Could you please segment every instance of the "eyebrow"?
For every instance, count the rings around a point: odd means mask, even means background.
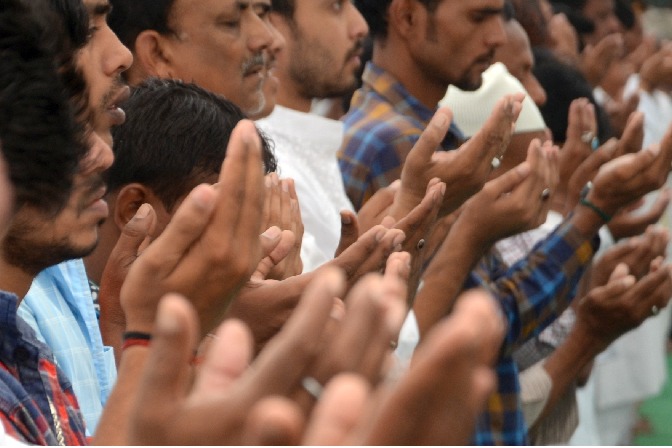
[[[112,10],[112,6],[110,3],[106,2],[103,3],[101,2],[87,7],[91,16],[104,16],[108,15]]]

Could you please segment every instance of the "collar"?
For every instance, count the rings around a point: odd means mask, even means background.
[[[438,109],[438,104],[433,110],[428,108],[412,95],[408,91],[397,79],[383,69],[372,62],[368,62],[362,76],[363,84],[393,106],[396,112],[411,119],[416,122],[419,128],[424,129],[429,123],[434,114]],[[442,145],[446,149],[455,149],[465,140],[463,134],[454,122],[452,122]]]

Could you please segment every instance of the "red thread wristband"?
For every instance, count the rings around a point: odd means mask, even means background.
[[[126,332],[123,336],[123,340],[122,351],[132,346],[140,346],[147,347],[151,341],[151,334],[138,332]]]

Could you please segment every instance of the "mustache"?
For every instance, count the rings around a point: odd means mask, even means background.
[[[264,53],[259,53],[254,55],[243,63],[242,68],[242,72],[244,76],[251,74],[260,67],[267,67],[267,59]]]
[[[120,90],[127,85],[125,81],[121,78],[121,75],[118,75],[115,79],[111,88],[107,91],[103,97],[101,104],[102,109],[105,110],[111,105],[111,101],[118,95]]]
[[[346,61],[349,60],[354,57],[357,56],[361,55],[364,49],[364,40],[359,39],[355,44],[353,48],[349,51],[348,52],[346,56]]]

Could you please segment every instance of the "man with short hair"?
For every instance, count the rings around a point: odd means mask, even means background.
[[[75,196],[69,196],[76,167],[85,150],[81,126],[76,124],[74,105],[80,102],[76,96],[68,99],[68,95],[76,93],[66,89],[66,79],[74,74],[69,55],[70,45],[57,27],[58,18],[51,14],[46,3],[7,0],[0,5],[0,112],[0,147],[12,185],[3,185],[3,192],[9,192],[14,218],[2,248],[0,276],[1,297],[0,330],[2,337],[0,379],[0,419],[5,430],[10,436],[32,444],[55,445],[77,445],[85,443],[84,424],[72,386],[48,349],[17,314],[18,304],[41,268],[40,259],[53,259],[53,252],[41,252],[41,246],[23,244],[41,237],[51,239],[75,220],[75,207],[84,197],[81,187],[75,187]],[[72,243],[85,244],[88,236],[82,227],[71,227],[72,234],[60,233],[56,240],[65,241],[64,235],[72,238]],[[89,220],[93,213],[84,208],[82,220]],[[74,185],[80,185],[83,177],[77,174]],[[7,229],[3,220],[2,236]],[[45,223],[55,221],[51,227]],[[66,61],[63,66],[56,61]],[[39,226],[40,234],[34,231]]]
[[[472,90],[480,86],[482,73],[491,63],[496,50],[505,40],[502,16],[504,0],[465,2],[455,0],[360,0],[356,3],[370,24],[374,40],[373,59],[364,74],[364,86],[354,95],[351,111],[345,116],[346,140],[341,156],[341,167],[349,196],[360,207],[374,192],[398,178],[411,147],[419,138],[438,102],[451,84],[466,90]],[[614,212],[627,203],[619,200],[613,190],[621,187],[609,173],[622,162],[615,160],[595,178],[595,187],[569,217],[524,260],[507,270],[495,253],[489,253],[469,276],[465,286],[488,285],[500,302],[508,323],[507,335],[497,363],[498,389],[490,398],[487,410],[481,414],[473,441],[478,444],[523,444],[527,442],[527,432],[520,407],[518,371],[510,354],[515,348],[544,329],[569,305],[577,283],[599,244],[596,231],[613,215],[594,205],[595,199]],[[422,291],[414,307],[422,336],[439,318],[450,312],[452,300],[435,296],[430,300],[423,300]],[[452,141],[443,141],[442,150],[454,148],[457,130]],[[543,202],[549,197],[550,190],[533,194]],[[657,167],[661,169],[669,156],[668,152]],[[429,284],[426,279],[423,293]],[[495,222],[493,231],[499,230]]]
[[[276,73],[280,83],[276,107],[269,117],[259,121],[259,126],[275,141],[275,150],[282,176],[294,178],[304,226],[304,241],[302,247],[302,261],[307,272],[332,259],[339,243],[341,224],[340,211],[353,209],[346,197],[336,159],[336,152],[341,144],[343,133],[342,123],[310,113],[313,98],[341,96],[356,88],[355,74],[361,63],[359,59],[368,27],[352,3],[346,2],[303,0],[273,0],[272,24],[284,37],[287,46],[278,54]]]
[[[93,434],[104,405],[116,379],[116,370],[113,351],[103,343],[88,281],[81,257],[89,254],[98,242],[98,225],[108,215],[108,207],[103,198],[106,190],[103,174],[113,161],[110,127],[123,123],[126,114],[118,106],[129,94],[129,88],[122,82],[121,73],[133,63],[130,53],[119,41],[106,23],[110,7],[107,0],[70,0],[66,2],[52,2],[51,6],[69,26],[70,35],[80,49],[76,54],[76,63],[86,83],[88,106],[93,139],[99,139],[79,165],[72,193],[67,205],[56,215],[19,210],[3,246],[3,260],[15,269],[3,271],[3,275],[15,282],[13,291],[24,297],[18,313],[35,331],[39,339],[51,348],[57,361],[72,383],[87,424],[88,436]],[[78,18],[84,22],[74,25]],[[88,32],[82,36],[82,28]]]
[[[192,82],[204,88],[227,98],[239,107],[250,117],[258,113],[264,108],[265,99],[263,93],[268,55],[274,37],[267,22],[271,7],[271,0],[170,0],[154,1],[112,0],[113,11],[110,17],[110,25],[121,40],[133,53],[135,62],[126,75],[132,85],[138,84],[148,77],[155,77]]]

